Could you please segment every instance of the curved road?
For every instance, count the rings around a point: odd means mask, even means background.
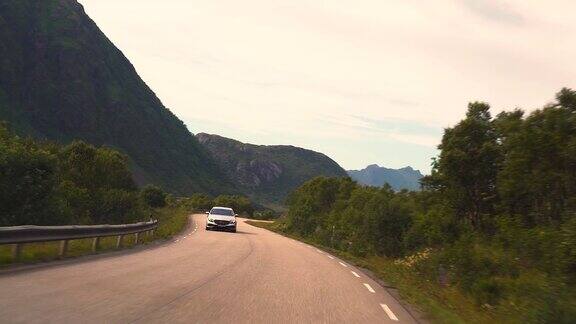
[[[277,234],[239,222],[238,233],[210,232],[204,230],[206,215],[194,215],[190,230],[170,243],[136,252],[87,259],[45,267],[0,275],[0,318],[3,323],[41,322],[62,323],[78,322],[103,323],[164,322],[199,323],[268,323],[279,322],[316,323],[411,323],[416,322],[402,306],[379,285],[349,264],[315,248]]]

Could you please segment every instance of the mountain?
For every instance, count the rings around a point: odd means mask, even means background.
[[[200,143],[211,153],[212,157],[242,191],[265,203],[283,203],[288,194],[307,180],[317,176],[347,177],[346,171],[335,162],[324,154],[298,147],[281,145],[277,146],[270,146],[247,144],[231,139],[215,135],[201,133],[196,135]]]
[[[351,170],[347,171],[349,176],[358,183],[370,186],[382,186],[387,182],[394,190],[398,191],[403,189],[414,190],[412,191],[420,190],[419,180],[423,177],[419,170],[415,170],[409,166],[401,169],[390,169],[373,164],[368,166],[364,169],[360,170]]]
[[[94,144],[109,146],[120,150],[129,156],[132,171],[138,184],[154,183],[174,193],[183,194],[199,191],[214,193],[234,190],[208,154],[180,120],[169,111],[138,75],[129,61],[99,29],[84,11],[82,6],[75,0],[1,0],[0,5],[0,119],[7,120],[17,133],[66,143],[78,138]]]

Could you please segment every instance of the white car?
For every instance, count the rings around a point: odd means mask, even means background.
[[[207,215],[206,230],[211,230],[215,229],[236,232],[236,218],[237,214],[231,208],[225,207],[213,207],[210,212],[206,212]]]

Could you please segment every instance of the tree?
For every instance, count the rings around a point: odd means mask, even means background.
[[[141,196],[144,201],[148,206],[156,208],[162,207],[166,206],[166,202],[167,194],[158,187],[152,185],[148,185],[141,190]]]
[[[576,111],[576,91],[573,90],[569,88],[563,88],[558,94],[557,92],[556,98],[558,102],[558,106],[562,107],[569,110],[573,112]]]
[[[131,191],[135,191],[136,187],[128,167],[128,160],[126,156],[114,150],[102,147],[98,148],[94,146],[81,141],[75,141],[61,149],[59,156],[63,179],[70,181],[82,188],[86,188],[91,190],[100,189],[119,189]]]
[[[565,88],[556,95],[558,102],[543,109],[534,111],[524,119],[519,111],[500,114],[495,121],[500,138],[503,160],[502,167],[498,175],[498,191],[501,198],[501,207],[505,212],[522,216],[524,223],[531,226],[553,222],[561,222],[563,217],[568,217],[575,207],[576,185],[576,117],[575,113],[576,92]]]
[[[494,209],[494,205],[497,200],[496,179],[501,158],[498,143],[497,134],[490,113],[488,104],[479,102],[469,103],[466,118],[459,123],[455,127],[446,129],[439,148],[441,152],[433,167],[432,175],[424,179],[424,183],[429,185],[434,184],[446,197],[452,205],[459,216],[475,227],[480,227],[482,215],[490,214]]]
[[[75,141],[60,149],[58,155],[60,170],[60,178],[64,186],[62,192],[69,208],[77,215],[83,215],[81,219],[85,219],[96,224],[104,222],[109,223],[125,223],[135,220],[137,215],[142,215],[141,206],[138,202],[138,195],[137,188],[128,167],[128,160],[126,156],[112,149],[103,147],[96,147],[81,141]]]
[[[199,193],[195,193],[187,199],[187,204],[188,202],[189,207],[195,211],[208,211],[214,204],[212,198],[205,194]]]
[[[288,202],[290,209],[288,220],[288,228],[303,235],[312,234],[316,229],[322,225],[328,213],[334,206],[338,199],[350,194],[350,188],[356,184],[348,178],[341,179],[337,178],[317,177],[305,183],[290,195]]]
[[[58,169],[56,157],[29,140],[24,140],[10,134],[5,126],[0,124],[0,226],[33,224],[50,225],[60,222],[58,215],[51,215],[51,211],[54,206],[54,195],[58,180]]]
[[[80,141],[76,141],[64,147],[55,143],[49,143],[19,138],[8,131],[6,126],[0,124],[0,226],[31,225],[95,224],[102,223],[125,223],[144,218],[144,209],[138,198],[138,193],[129,170],[127,157],[109,148],[98,148]]]

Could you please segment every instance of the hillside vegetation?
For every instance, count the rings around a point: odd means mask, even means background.
[[[56,141],[65,144],[78,139],[97,146],[104,145],[116,148],[129,157],[129,164],[138,185],[153,183],[174,194],[190,194],[194,192],[206,192],[214,194],[235,192],[233,187],[182,122],[167,109],[138,75],[133,66],[85,13],[82,6],[75,0],[2,0],[0,6],[0,120],[7,120],[18,134]]]
[[[246,144],[235,140],[215,135],[201,133],[196,135],[199,141],[210,153],[213,159],[243,193],[264,204],[270,204],[274,205],[283,204],[288,194],[306,181],[316,176],[322,176],[347,177],[346,172],[335,162],[324,154],[292,146],[281,145],[271,146]]]
[[[420,192],[394,192],[390,187],[378,188],[360,186],[349,179],[320,177],[306,183],[291,195],[287,217],[276,225],[277,229],[367,260],[386,279],[397,286],[409,300],[417,302],[440,322],[573,323],[576,318],[576,92],[564,88],[556,96],[557,102],[526,115],[520,110],[504,112],[493,118],[486,103],[476,102],[469,104],[465,119],[453,127],[446,129],[439,148],[441,153],[434,161],[432,174],[423,179],[424,190]]]
[[[78,140],[65,146],[52,143],[40,143],[13,135],[0,123],[0,226],[25,225],[94,224],[115,223],[129,223],[146,219],[151,214],[148,205],[142,200],[129,170],[126,156],[114,150],[103,147],[95,147]]]

